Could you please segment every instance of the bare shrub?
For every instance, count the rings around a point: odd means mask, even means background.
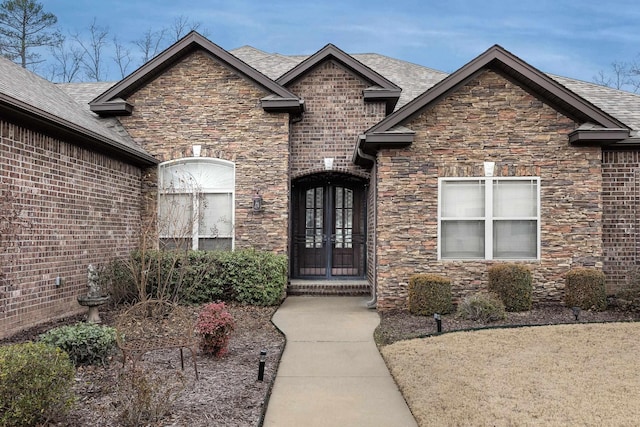
[[[186,380],[181,372],[176,371],[174,376],[157,374],[139,367],[131,367],[120,372],[115,390],[113,404],[119,409],[118,417],[119,425],[126,427],[134,427],[158,423],[170,412],[174,404],[186,387]]]
[[[460,318],[467,320],[486,322],[501,320],[506,318],[505,306],[500,297],[492,293],[478,293],[466,297],[459,303],[456,315]]]

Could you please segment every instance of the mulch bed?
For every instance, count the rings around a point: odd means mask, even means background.
[[[459,319],[454,313],[441,316],[442,333],[454,331],[496,327],[529,326],[589,322],[619,322],[640,321],[640,313],[612,309],[601,312],[582,310],[577,321],[571,309],[561,305],[542,305],[533,307],[529,312],[507,313],[507,319],[485,323],[478,321]],[[435,319],[431,316],[419,316],[406,312],[395,312],[381,315],[381,322],[375,333],[376,342],[380,345],[387,345],[400,340],[429,336],[437,333],[437,325]]]
[[[149,425],[168,426],[252,426],[259,425],[285,341],[283,336],[273,325],[270,320],[277,307],[261,307],[233,305],[228,307],[237,325],[231,336],[228,353],[220,359],[198,354],[197,361],[200,380],[196,382],[189,351],[185,351],[185,370],[181,372],[179,351],[175,349],[154,351],[146,354],[136,366],[145,369],[149,378],[156,378],[158,388],[177,386],[183,390],[168,407],[168,413],[161,421]],[[130,363],[123,371],[122,364],[122,354],[118,351],[111,359],[107,366],[82,366],[77,368],[74,390],[77,397],[77,404],[69,415],[55,424],[76,427],[91,425],[95,427],[119,425],[118,417],[128,402],[119,384],[118,375],[131,375]],[[35,340],[42,333],[55,327],[83,321],[84,316],[74,316],[50,322],[27,330],[0,341],[0,345]],[[259,356],[261,349],[267,350],[267,355],[263,381],[257,381]],[[112,326],[118,313],[113,310],[100,310],[103,324]]]

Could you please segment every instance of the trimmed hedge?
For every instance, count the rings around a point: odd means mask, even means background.
[[[145,256],[148,269],[147,293],[152,296],[163,283],[157,283],[168,279],[168,293],[172,295],[177,294],[175,300],[184,303],[201,304],[216,301],[236,301],[240,303],[265,306],[278,304],[283,297],[287,282],[287,257],[269,252],[249,249],[233,251],[189,251],[178,256],[170,251],[146,251]],[[113,272],[111,289],[115,291],[126,301],[125,295],[129,296],[138,295],[128,263],[140,268],[142,257],[141,252],[135,252],[130,259],[117,261],[107,271]]]
[[[569,271],[565,277],[566,281],[565,288],[565,302],[568,307],[579,307],[585,310],[591,310],[602,311],[606,309],[607,305],[605,283],[605,275],[602,271],[591,268],[576,268]]]
[[[497,294],[505,305],[505,309],[510,312],[516,312],[531,310],[533,289],[531,271],[526,265],[511,263],[493,264],[488,271],[489,282],[488,287],[490,292]]]
[[[452,301],[451,280],[447,278],[432,274],[418,274],[411,277],[409,281],[408,296],[409,311],[413,314],[418,315],[432,315],[436,313],[443,314],[452,312]]]

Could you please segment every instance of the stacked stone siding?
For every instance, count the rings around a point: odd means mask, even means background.
[[[638,211],[640,207],[640,153],[636,151],[603,151],[602,156],[603,190],[603,227],[604,269],[607,279],[607,289],[609,293],[614,293],[636,276],[638,255],[640,251],[640,237],[638,233]]]
[[[368,171],[353,164],[351,160],[358,136],[385,117],[385,104],[381,102],[364,102],[363,90],[370,85],[334,61],[326,61],[290,85],[288,89],[304,100],[306,109],[301,121],[291,125],[291,173],[293,178],[317,172],[324,171],[324,158],[334,158],[333,169],[368,178]]]
[[[217,158],[234,162],[236,176],[235,199],[235,248],[251,247],[283,253],[287,252],[289,193],[288,173],[289,169],[288,139],[289,133],[289,115],[284,113],[277,114],[264,112],[259,100],[270,93],[200,50],[185,57],[152,81],[131,95],[127,100],[134,105],[133,115],[121,118],[121,122],[139,144],[163,162],[192,156],[192,145],[202,145],[201,157]],[[257,189],[264,199],[263,212],[253,213],[252,200]],[[148,190],[155,195],[155,173],[149,170]]]
[[[4,228],[6,222],[2,215],[8,211],[19,212],[19,218],[0,238],[0,337],[8,336],[21,329],[56,318],[70,315],[86,309],[77,304],[76,297],[87,293],[87,268],[90,263],[100,266],[117,256],[124,256],[137,245],[140,222],[140,172],[138,168],[6,121],[0,121],[0,163],[3,169],[0,175],[0,227]],[[63,280],[62,286],[55,286],[56,276]]]
[[[602,267],[603,250],[602,243],[601,153],[599,147],[573,147],[568,142],[568,134],[578,125],[503,76],[491,71],[485,71],[405,124],[416,132],[415,141],[408,149],[384,150],[379,153],[377,177],[378,193],[377,248],[378,308],[382,310],[406,308],[407,282],[411,274],[427,272],[451,277],[456,299],[487,287],[487,268],[498,261],[438,261],[437,249],[438,225],[438,177],[483,177],[483,161],[494,161],[496,165],[495,176],[540,176],[541,194],[541,260],[525,262],[534,274],[534,298],[536,302],[562,301],[565,274],[571,267],[579,265]]]

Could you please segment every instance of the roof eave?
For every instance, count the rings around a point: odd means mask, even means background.
[[[122,99],[112,100],[112,101],[96,103],[92,103],[90,106],[90,110],[101,116],[126,115],[131,115],[133,109],[133,105],[129,103]]]
[[[364,98],[365,102],[385,102],[386,108],[386,114],[391,114],[395,108],[398,102],[401,95],[401,89],[381,88],[368,88],[363,91]]]
[[[266,112],[281,113],[286,113],[299,114],[304,111],[304,103],[302,99],[296,98],[276,98],[266,97],[261,99],[261,103],[262,107]]]
[[[382,149],[395,149],[408,147],[413,143],[415,136],[415,132],[411,131],[405,132],[368,133],[360,136],[352,157],[353,164],[370,167],[372,164],[371,159],[374,158],[378,151]]]
[[[578,129],[572,132],[568,135],[570,143],[582,145],[608,145],[617,143],[625,140],[629,138],[631,132],[627,129],[615,128],[599,128],[597,129]]]
[[[4,116],[42,132],[88,149],[93,149],[103,152],[132,164],[143,166],[151,166],[160,162],[150,155],[136,151],[118,142],[47,112],[7,96],[0,94],[0,112]]]

